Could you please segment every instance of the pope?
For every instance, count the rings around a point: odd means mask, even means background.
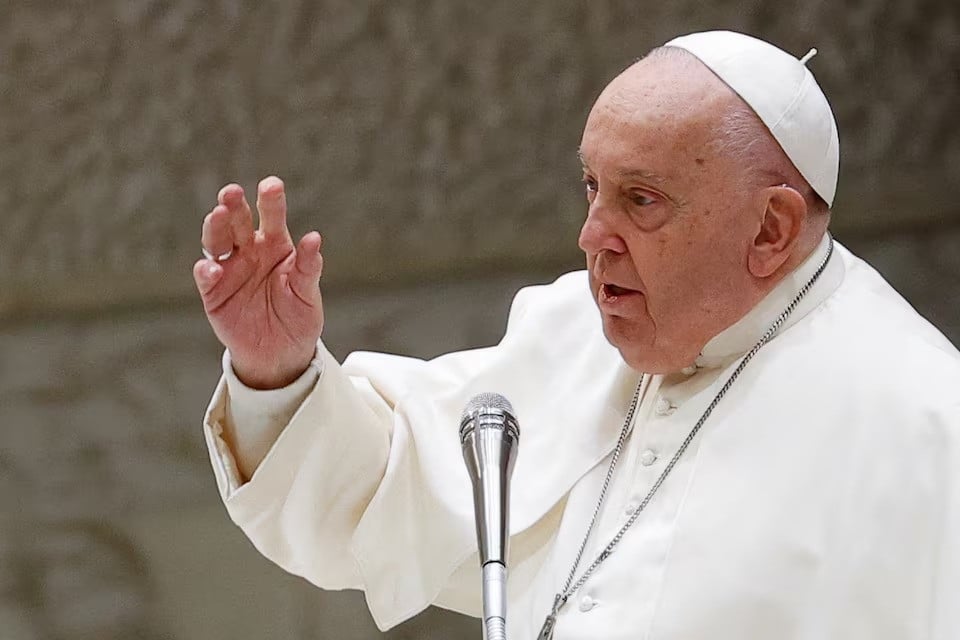
[[[810,70],[812,51],[801,59],[747,35],[719,31],[685,35],[660,46],[611,81],[591,109],[579,146],[587,213],[579,238],[587,268],[517,294],[502,341],[493,347],[444,355],[430,361],[362,351],[336,362],[322,344],[321,237],[313,231],[294,244],[286,227],[284,184],[271,176],[258,187],[259,230],[240,186],[224,186],[202,227],[203,258],[193,273],[210,323],[225,348],[222,377],[204,419],[204,431],[219,489],[230,516],[267,558],[323,588],[363,588],[372,616],[384,630],[433,604],[477,616],[480,606],[470,481],[462,465],[456,426],[463,406],[477,392],[495,390],[510,398],[522,425],[522,443],[512,483],[509,635],[516,638],[603,639],[953,640],[960,627],[960,353],[867,265],[831,238],[828,230],[838,177],[839,143],[833,112]]]

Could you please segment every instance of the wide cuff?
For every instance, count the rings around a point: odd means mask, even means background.
[[[222,357],[222,374],[204,419],[205,435],[220,489],[225,499],[251,477],[285,427],[317,383],[324,369],[324,360],[319,346],[313,360],[301,376],[285,387],[268,390],[252,389],[239,380],[233,368],[229,350],[225,350]]]
[[[250,480],[246,482],[223,430],[229,399],[226,379],[222,377],[204,419],[204,433],[220,494],[233,521],[241,527],[259,551],[287,571],[299,575],[324,588],[360,588],[355,561],[349,551],[349,540],[383,474],[390,443],[389,410],[367,386],[359,390],[321,343],[317,350],[325,370],[271,445]]]
[[[223,374],[226,382],[227,396],[223,438],[233,451],[239,472],[245,480],[251,477],[294,414],[316,384],[324,368],[323,361],[317,354],[300,377],[285,387],[267,390],[259,390],[246,386],[237,376],[232,366],[230,351],[225,351],[223,357]]]

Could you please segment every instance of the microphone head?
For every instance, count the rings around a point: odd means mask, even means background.
[[[460,432],[461,441],[465,440],[467,436],[477,428],[498,423],[501,429],[506,429],[515,438],[519,438],[519,430],[513,408],[510,402],[501,394],[489,392],[485,392],[476,395],[467,403],[461,415]],[[486,420],[477,418],[492,418],[492,420]]]
[[[501,394],[490,392],[483,392],[472,397],[465,407],[461,417],[461,421],[471,414],[482,408],[493,408],[508,412],[513,415],[514,410],[510,402]]]

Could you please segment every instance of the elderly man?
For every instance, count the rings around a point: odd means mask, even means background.
[[[477,615],[479,597],[471,496],[455,426],[465,401],[478,391],[499,390],[512,400],[524,429],[513,485],[510,636],[517,638],[610,639],[949,640],[960,635],[960,361],[956,350],[864,263],[833,241],[827,231],[837,178],[838,134],[826,100],[803,61],[746,35],[714,31],[677,38],[627,69],[604,90],[588,117],[580,148],[588,212],[579,240],[588,269],[518,293],[500,345],[423,360],[358,352],[339,365],[318,342],[322,326],[320,236],[311,232],[294,246],[286,229],[283,184],[273,177],[259,183],[257,232],[240,186],[225,186],[203,226],[205,254],[193,270],[211,325],[225,346],[224,373],[204,421],[217,482],[230,515],[266,557],[323,588],[362,588],[378,626],[387,629],[432,604]]]

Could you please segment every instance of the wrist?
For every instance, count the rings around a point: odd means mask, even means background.
[[[288,386],[300,378],[310,366],[316,354],[316,347],[309,354],[285,361],[272,361],[265,367],[263,362],[253,363],[248,363],[242,358],[238,358],[235,354],[231,354],[231,365],[234,373],[239,381],[244,385],[255,390],[269,390],[278,389]]]

